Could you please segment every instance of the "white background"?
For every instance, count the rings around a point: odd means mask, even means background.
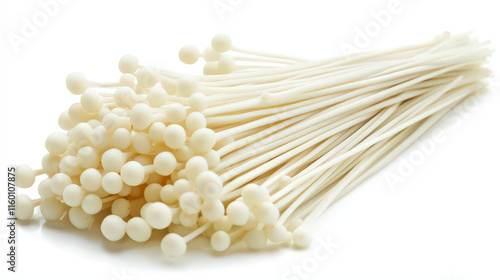
[[[191,247],[183,258],[173,263],[165,260],[160,252],[158,239],[139,245],[123,240],[114,245],[104,240],[98,230],[81,231],[59,224],[46,224],[39,219],[18,226],[18,273],[7,273],[5,261],[0,266],[0,279],[27,279],[45,277],[52,279],[158,279],[236,278],[241,279],[438,279],[443,280],[500,279],[500,163],[500,114],[499,79],[494,77],[494,86],[487,95],[463,105],[422,139],[430,142],[432,133],[445,134],[445,141],[433,142],[435,147],[405,175],[404,181],[391,186],[385,177],[397,173],[402,164],[423,151],[416,145],[327,211],[314,227],[316,239],[308,250],[284,248],[260,252],[245,252],[217,255]],[[78,71],[97,81],[114,81],[118,79],[117,60],[125,53],[135,53],[143,64],[183,72],[199,73],[202,65],[184,66],[177,59],[178,49],[185,44],[194,44],[203,50],[215,33],[225,32],[231,35],[234,45],[246,48],[313,58],[341,55],[340,43],[354,44],[356,28],[364,29],[374,19],[372,13],[387,9],[389,0],[365,1],[310,1],[220,0],[220,3],[232,3],[234,8],[219,16],[213,5],[218,1],[68,1],[26,42],[20,45],[17,52],[9,40],[9,34],[21,34],[24,18],[30,19],[42,10],[37,1],[2,0],[0,10],[1,33],[0,53],[1,175],[5,183],[6,165],[26,163],[38,169],[44,152],[45,137],[51,132],[58,131],[57,120],[59,114],[79,99],[65,90],[65,77],[69,72]],[[388,24],[371,37],[364,50],[385,48],[427,41],[446,30],[454,33],[473,31],[480,40],[491,40],[495,48],[500,40],[498,10],[493,1],[418,1],[400,0],[400,13],[393,14]],[[314,258],[314,250],[319,250],[317,240],[332,240],[339,246],[324,259]],[[1,222],[1,256],[6,254],[6,228]],[[2,187],[0,205],[2,217],[6,211],[6,189]],[[491,57],[491,67],[494,73],[500,73],[498,56]],[[291,275],[294,266],[307,271],[304,275]],[[35,197],[36,187],[27,191]]]

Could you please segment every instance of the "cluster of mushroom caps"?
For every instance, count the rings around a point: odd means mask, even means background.
[[[118,83],[101,83],[89,81],[82,73],[70,73],[65,82],[70,93],[80,96],[80,102],[73,104],[59,116],[58,124],[64,132],[54,132],[47,137],[45,144],[48,153],[42,158],[42,169],[34,170],[26,165],[16,166],[16,185],[21,188],[28,188],[35,184],[35,177],[42,175],[49,176],[38,183],[39,199],[32,199],[25,195],[18,195],[16,199],[16,215],[18,219],[30,219],[38,205],[45,221],[57,221],[67,217],[73,226],[79,229],[87,229],[102,220],[100,228],[104,237],[113,242],[127,237],[139,243],[150,239],[153,230],[165,232],[160,248],[167,257],[179,257],[186,252],[186,243],[198,236],[208,237],[214,251],[225,251],[231,244],[243,240],[250,249],[263,249],[270,243],[292,243],[298,246],[307,246],[312,238],[297,218],[285,226],[277,222],[281,212],[270,200],[269,190],[253,183],[243,186],[238,197],[222,202],[220,198],[224,183],[215,171],[221,162],[218,150],[230,142],[227,137],[222,139],[208,126],[203,112],[210,105],[207,96],[200,92],[198,80],[188,75],[174,75],[140,65],[134,55],[124,55],[119,62],[119,69],[122,73]],[[206,75],[231,73],[237,67],[232,57],[222,55],[232,46],[228,36],[220,34],[215,36],[210,46],[201,55],[195,47],[187,46],[182,48],[178,56],[184,63],[193,64],[202,56],[207,62],[204,71]],[[177,232],[191,232],[183,236]]]

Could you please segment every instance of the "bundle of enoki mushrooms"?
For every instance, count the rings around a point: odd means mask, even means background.
[[[127,237],[138,242],[149,241],[153,230],[162,231],[161,249],[168,257],[178,257],[186,253],[186,243],[198,236],[208,238],[214,251],[224,251],[237,242],[257,250],[278,242],[303,247],[311,242],[310,225],[333,203],[386,165],[410,146],[452,108],[484,88],[484,81],[491,73],[484,65],[492,51],[487,43],[479,43],[468,34],[451,36],[447,32],[426,43],[384,51],[365,52],[346,57],[311,61],[304,59],[241,49],[233,46],[228,35],[218,34],[201,54],[195,46],[184,46],[179,53],[180,60],[190,65],[202,58],[206,61],[203,75],[195,76],[142,66],[134,55],[123,55],[118,68],[123,74],[117,83],[90,82],[80,73],[71,73],[66,81],[69,92],[82,97],[59,117],[59,125],[63,131],[50,134],[45,143],[48,153],[42,160],[42,169],[34,170],[25,164],[16,167],[16,185],[26,189],[34,184],[36,176],[47,175],[38,185],[39,198],[33,199],[23,194],[16,197],[16,217],[30,220],[37,205],[46,221],[68,220],[77,228],[84,230],[97,225],[105,238],[114,241]]]

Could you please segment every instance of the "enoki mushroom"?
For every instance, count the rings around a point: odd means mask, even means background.
[[[261,249],[273,243],[291,243],[301,248],[311,243],[310,225],[332,204],[400,154],[458,103],[481,90],[490,72],[484,65],[491,52],[488,43],[479,43],[468,34],[452,36],[446,33],[426,43],[391,50],[361,53],[346,59],[342,57],[315,61],[242,49],[234,46],[227,35],[218,34],[201,54],[195,45],[182,47],[178,55],[181,61],[189,65],[205,59],[204,75],[194,76],[140,65],[136,57],[130,54],[122,57],[117,67],[123,73],[118,82],[107,83],[88,81],[82,73],[71,73],[66,79],[67,89],[81,99],[61,114],[58,121],[62,131],[49,134],[45,143],[48,153],[42,160],[42,169],[34,170],[25,165],[17,166],[16,185],[21,188],[32,187],[37,176],[48,176],[37,185],[40,198],[31,199],[25,195],[17,196],[15,214],[20,219],[30,219],[36,206],[47,221],[57,221],[67,216],[72,225],[80,229],[99,226],[104,237],[114,242],[128,236],[137,243],[149,240],[153,230],[165,233],[160,246],[166,256],[179,257],[185,253],[187,242],[200,236],[209,238],[214,251],[225,251],[233,244],[243,241],[250,249]]]

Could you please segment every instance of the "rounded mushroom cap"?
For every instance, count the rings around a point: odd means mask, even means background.
[[[128,73],[131,74],[135,73],[139,67],[139,65],[138,60],[136,56],[132,54],[124,54],[119,61],[118,66],[119,70],[124,74]]]
[[[161,244],[161,248],[164,254],[168,257],[173,258],[177,258],[185,254],[186,248],[187,248],[186,243],[183,238],[179,235],[175,233],[169,233],[162,239]]]
[[[183,127],[177,124],[171,124],[164,129],[164,136],[163,134],[164,143],[170,148],[175,150],[180,148],[185,144],[186,138],[187,138],[186,133]]]
[[[16,185],[21,188],[28,188],[32,186],[34,184],[36,175],[35,171],[29,166],[25,164],[21,164],[16,167],[16,169],[15,174],[16,172],[15,181]]]
[[[200,57],[200,53],[197,47],[192,45],[186,45],[181,48],[178,54],[179,59],[184,63],[187,64],[193,64],[197,62]]]
[[[96,91],[92,89],[88,89],[81,95],[80,102],[82,107],[86,112],[91,113],[95,113],[99,112],[102,107],[104,103],[104,98]]]
[[[217,251],[224,251],[230,246],[231,240],[229,234],[223,231],[218,231],[211,235],[211,244],[213,249]]]
[[[47,198],[42,201],[40,205],[40,211],[46,221],[55,221],[60,219],[68,207],[56,198]]]
[[[122,167],[126,162],[127,158],[126,160],[124,153],[118,149],[114,148],[113,148],[104,152],[101,158],[102,168],[103,166],[104,171],[109,172],[119,172]]]
[[[294,230],[292,235],[294,244],[299,247],[305,247],[309,246],[312,241],[312,236],[309,230],[307,230],[304,226],[300,226]]]
[[[162,202],[154,202],[149,205],[145,210],[144,217],[147,222],[152,227],[156,229],[163,229],[169,226],[172,220],[172,213],[170,209],[167,205]]]
[[[215,145],[217,137],[214,131],[208,128],[202,128],[197,130],[192,134],[192,135],[190,139],[191,146],[196,153],[203,153],[207,152],[212,149]]]
[[[22,195],[17,195],[15,199],[15,217],[21,220],[27,220],[31,218],[34,212],[34,205],[32,201],[27,195],[21,194]]]
[[[149,104],[153,107],[159,107],[165,104],[167,100],[168,96],[166,90],[161,87],[154,87],[148,92],[147,96],[147,100]]]
[[[227,51],[231,48],[232,44],[231,39],[227,34],[221,33],[214,36],[211,42],[211,45],[214,50],[220,53],[223,53]]]
[[[64,153],[65,153],[68,148],[69,143],[68,140],[68,136],[64,133],[58,132],[54,132],[49,135],[46,140],[45,145],[46,148],[49,153],[55,155],[60,155]]]
[[[93,193],[90,193],[85,196],[82,201],[81,204],[82,209],[87,213],[91,215],[97,214],[97,213],[101,211],[103,203],[102,202],[101,198],[97,195]]]
[[[74,207],[70,208],[69,213],[68,212],[69,219],[72,225],[79,229],[88,229],[92,223],[93,221],[93,215],[91,215],[87,213],[80,207]]]
[[[135,217],[131,219],[126,223],[126,232],[129,237],[133,240],[137,242],[144,242],[148,240],[151,236],[151,228],[147,222],[142,218],[138,217]]]
[[[228,206],[226,210],[229,220],[235,225],[241,226],[246,224],[248,220],[250,215],[250,211],[248,206],[244,203],[240,201],[232,201]]]
[[[123,165],[120,171],[122,181],[131,186],[137,186],[141,184],[144,180],[145,178],[145,170],[144,168],[139,162],[135,161],[129,161]]]
[[[280,214],[279,210],[272,202],[268,201],[264,201],[264,202],[259,203],[253,207],[252,206],[252,211],[255,215],[258,221],[261,223],[269,225],[270,224],[274,224],[278,219]]]
[[[86,77],[81,73],[77,72],[73,72],[68,75],[66,79],[66,86],[69,91],[73,94],[78,95],[82,94],[89,86],[89,83]]]
[[[274,223],[274,224],[266,226],[266,234],[270,241],[278,243],[285,241],[287,238],[288,233],[289,233],[285,226],[279,223]]]
[[[115,241],[119,240],[125,235],[126,231],[126,224],[121,217],[120,217],[116,215],[109,215],[102,221],[101,226],[101,231],[106,238],[111,241]]]
[[[211,221],[215,221],[221,219],[224,215],[225,209],[223,203],[219,200],[207,200],[203,202],[202,206],[201,211],[204,217]]]
[[[250,207],[251,207],[261,202],[263,202],[269,200],[270,196],[268,190],[258,185],[254,184],[249,184],[242,188],[241,197],[242,197],[244,202]]]
[[[140,130],[143,130],[150,126],[154,119],[153,112],[152,108],[146,104],[142,103],[138,103],[140,104],[135,105],[130,112],[130,121],[131,125]]]

